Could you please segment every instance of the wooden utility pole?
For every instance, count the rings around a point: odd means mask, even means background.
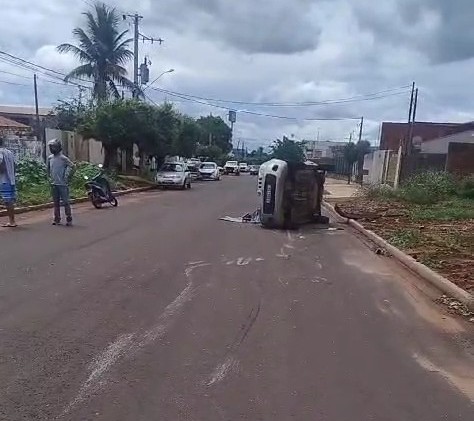
[[[413,105],[412,109],[413,108],[409,130],[408,143],[408,154],[412,154],[413,152],[413,141],[414,127],[416,120],[416,116],[418,97],[418,88],[416,88],[414,98]]]
[[[364,117],[361,117],[360,127],[359,134],[359,142],[361,142],[362,138],[363,131]]]
[[[413,82],[412,85],[410,103],[409,109],[408,124],[408,128],[405,142],[404,143],[403,151],[405,154],[408,153],[409,147],[409,141],[411,128],[412,116],[414,99],[415,89],[415,82]]]
[[[37,76],[38,75],[34,74],[34,91],[35,107],[36,129],[36,133],[37,141],[42,142],[43,144],[43,156],[44,162],[46,162],[47,154],[46,142],[42,135],[41,125],[39,113],[38,88],[37,90]]]

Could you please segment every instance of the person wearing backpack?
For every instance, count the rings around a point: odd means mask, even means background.
[[[0,136],[0,198],[3,202],[6,208],[9,221],[8,223],[1,225],[6,228],[12,228],[17,227],[15,216],[14,206],[16,201],[15,169],[15,158],[12,152],[8,149],[4,147],[4,138]]]

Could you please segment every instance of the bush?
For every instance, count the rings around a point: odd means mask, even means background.
[[[402,199],[409,202],[419,204],[432,204],[446,199],[455,194],[456,190],[456,185],[455,181],[451,175],[445,172],[424,172],[416,175],[410,178],[398,191],[398,196]]]
[[[396,197],[397,192],[390,186],[377,184],[367,185],[362,191],[362,194],[369,199],[380,199],[385,200],[390,199]]]
[[[470,199],[474,199],[474,175],[471,176],[463,179],[459,182],[457,191],[457,195],[462,198]]]
[[[45,163],[29,158],[20,161],[17,166],[16,173],[16,183],[19,190],[20,190],[26,186],[33,185],[39,185],[45,183],[47,180],[47,173]]]

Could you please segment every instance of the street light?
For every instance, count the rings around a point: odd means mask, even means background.
[[[160,79],[165,74],[174,72],[175,71],[173,68],[163,72],[156,78],[143,89],[143,92],[147,90],[150,86]]]

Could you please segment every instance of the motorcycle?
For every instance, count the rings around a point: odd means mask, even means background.
[[[114,207],[118,207],[118,202],[112,192],[109,182],[105,176],[105,172],[102,165],[99,165],[100,171],[97,175],[93,177],[89,180],[89,176],[85,176],[84,179],[87,180],[85,184],[88,196],[92,203],[95,208],[100,209],[104,203],[110,203]]]

